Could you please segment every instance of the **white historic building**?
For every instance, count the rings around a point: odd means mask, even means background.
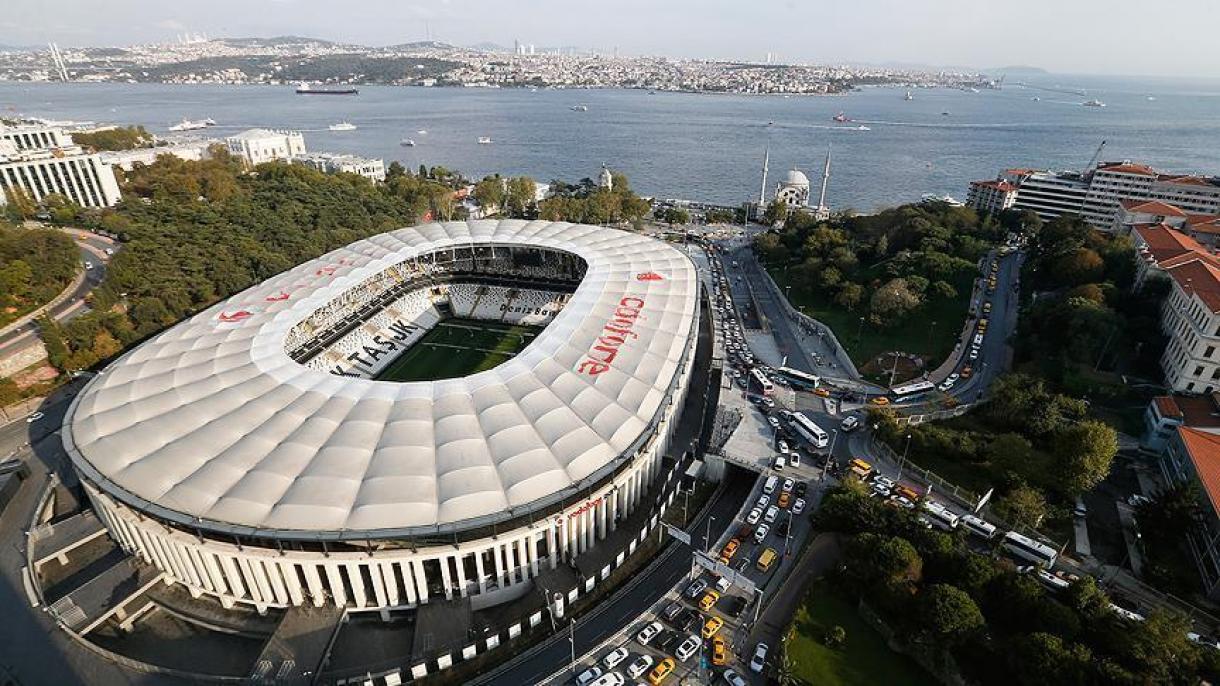
[[[225,143],[230,153],[242,158],[251,166],[277,160],[288,160],[306,154],[306,149],[303,135],[297,131],[258,129],[250,129],[225,139]]]
[[[788,170],[786,177],[777,187],[775,199],[781,201],[791,210],[801,209],[808,206],[810,191],[810,183],[808,177],[802,172],[796,169]]]

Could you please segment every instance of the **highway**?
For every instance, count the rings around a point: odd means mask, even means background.
[[[636,628],[632,623],[642,612],[655,604],[670,590],[690,573],[692,562],[691,551],[686,545],[672,540],[659,557],[660,562],[628,583],[632,584],[592,611],[578,618],[574,632],[576,653],[578,657],[592,650],[625,627]],[[536,684],[570,662],[571,652],[567,630],[562,630],[542,643],[543,648],[516,663],[510,663],[500,670],[481,675],[473,684]],[[695,519],[687,530],[700,541],[707,526],[707,517],[713,517],[712,535],[718,538],[740,509],[754,484],[752,479],[733,479],[701,517]]]
[[[85,297],[105,279],[107,258],[106,250],[118,250],[119,244],[91,233],[73,229],[67,231],[76,241],[82,264],[92,264],[91,268],[86,269],[84,278],[69,297],[49,310],[50,317],[58,321],[65,321],[89,310],[85,302]],[[0,357],[8,355],[24,349],[35,342],[37,337],[35,324],[31,323],[0,336]]]

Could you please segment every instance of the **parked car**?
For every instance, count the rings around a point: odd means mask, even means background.
[[[754,534],[754,539],[757,544],[761,544],[765,539],[769,531],[769,526],[766,524],[760,524],[757,528]]]
[[[854,416],[848,416],[840,423],[840,429],[845,432],[852,432],[860,426],[860,421],[858,417]]]
[[[699,578],[691,582],[686,588],[685,593],[688,598],[693,599],[697,597],[707,589],[708,585],[707,580]]]
[[[802,498],[798,498],[793,504],[791,510],[792,514],[797,515],[802,513],[806,505],[806,501]]]
[[[691,635],[679,645],[675,652],[675,656],[680,662],[685,662],[693,656],[696,655],[702,646],[702,640],[697,636]]]
[[[761,673],[764,669],[769,648],[765,643],[760,642],[756,646],[754,653],[749,663],[750,670],[755,673]]]
[[[26,423],[32,423],[41,419],[46,415],[43,412],[37,411],[32,413],[26,417]]]
[[[636,640],[642,645],[646,646],[659,635],[663,628],[659,622],[651,622],[642,629],[637,635]]]
[[[643,654],[627,666],[626,670],[629,676],[633,679],[637,679],[651,668],[654,664],[655,660],[651,655]]]
[[[751,510],[746,519],[747,523],[752,525],[758,523],[762,516],[762,509],[756,507]]]
[[[602,664],[607,671],[613,670],[621,663],[627,659],[628,655],[628,650],[622,646],[605,655],[602,659]]]
[[[603,671],[600,667],[595,665],[587,669],[579,674],[576,679],[577,686],[587,686],[603,675]]]

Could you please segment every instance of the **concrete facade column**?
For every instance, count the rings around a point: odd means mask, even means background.
[[[277,563],[278,572],[285,584],[292,605],[298,606],[304,604],[304,596],[302,587],[296,569],[296,565],[291,563],[285,563],[281,564]]]
[[[527,548],[527,556],[529,561],[531,577],[535,578],[539,575],[538,554],[538,536],[536,531],[531,530],[528,537]]]
[[[526,539],[524,537],[516,539],[517,563],[521,582],[523,582],[529,579],[527,554],[526,547]]]
[[[598,520],[597,538],[601,540],[605,539],[607,532],[607,519],[608,501],[605,495],[603,496],[596,509]]]
[[[400,597],[399,588],[394,568],[392,563],[383,562],[378,565],[380,570],[380,574],[387,594],[387,599],[390,605],[395,606],[400,605]]]
[[[411,566],[408,561],[402,561],[394,564],[402,580],[404,589],[406,594],[406,600],[408,605],[419,605],[419,600],[417,592],[417,588]]]
[[[304,564],[302,567],[313,605],[320,608],[325,602],[325,592],[317,569],[317,565],[313,564]]]
[[[468,584],[465,569],[465,562],[466,554],[460,553],[455,556],[457,577],[459,594],[463,598],[468,596]]]
[[[417,559],[410,560],[412,574],[418,598],[418,604],[427,604],[429,594],[426,575],[422,562]]]
[[[567,559],[569,554],[569,545],[570,541],[569,530],[569,518],[561,514],[559,526],[559,544],[558,557],[561,559]]]
[[[334,604],[340,607],[346,606],[347,602],[347,595],[336,563],[330,562],[326,562],[323,566],[325,570],[328,584],[329,584]]]
[[[362,608],[368,606],[368,602],[366,589],[360,569],[361,565],[358,563],[349,563],[343,565],[343,569],[347,574],[352,589],[353,597],[356,606]]]
[[[557,548],[556,525],[552,519],[547,529],[547,548],[549,560],[549,565],[552,570],[556,568],[559,555],[559,551]]]
[[[385,608],[390,604],[386,591],[386,586],[382,576],[380,564],[371,561],[364,563],[368,569],[373,588],[374,598],[378,607]]]
[[[617,522],[620,514],[619,507],[619,489],[617,484],[613,485],[609,495],[610,501],[610,524],[609,522],[610,531],[615,531],[617,528]]]
[[[480,594],[485,593],[487,589],[485,577],[486,577],[483,559],[485,551],[483,550],[475,551],[475,561],[478,587]]]
[[[449,555],[444,555],[437,559],[440,564],[442,584],[445,597],[449,601],[453,596],[453,591],[450,571],[451,561],[453,556]]]
[[[505,587],[505,571],[499,543],[496,543],[492,549],[494,562],[495,576],[497,585],[500,589]]]

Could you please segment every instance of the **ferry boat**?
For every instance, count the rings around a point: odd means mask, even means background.
[[[1095,99],[1091,99],[1086,101],[1082,103],[1083,106],[1090,107],[1106,107],[1105,103],[1099,100]]]
[[[578,104],[579,105],[574,105],[569,108],[573,111],[584,112],[589,110],[588,105]]]
[[[204,120],[194,121],[183,119],[180,123],[167,127],[170,132],[178,132],[203,129],[215,124],[210,120]]]
[[[843,123],[853,121],[846,116],[842,111],[832,118],[832,120],[839,123]]]
[[[316,87],[304,82],[300,82],[294,93],[302,95],[358,95],[358,90],[354,88],[334,88]]]
[[[478,138],[477,143],[483,145],[492,144],[492,138],[487,136],[482,136]]]
[[[414,147],[417,143],[412,139],[407,138],[400,141],[400,145],[404,147]]]
[[[352,131],[357,129],[357,126],[345,120],[334,124],[329,125],[328,129],[331,131]]]

